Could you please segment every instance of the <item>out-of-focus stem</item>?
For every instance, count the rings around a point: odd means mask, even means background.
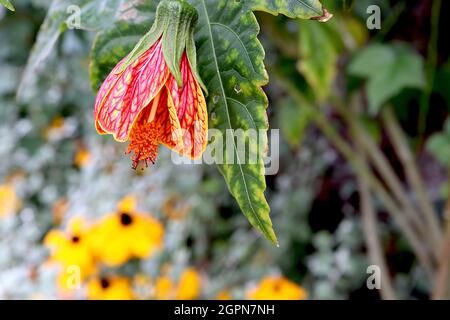
[[[361,219],[367,246],[369,261],[379,267],[381,271],[381,287],[380,289],[381,297],[386,300],[392,300],[396,299],[395,291],[389,272],[379,235],[376,211],[372,197],[372,193],[366,181],[358,175],[358,187],[360,198],[360,211],[363,219]],[[356,145],[356,149],[361,151],[361,160],[369,167],[368,160],[360,141],[355,137],[358,133],[353,130],[351,130],[352,135]],[[362,111],[355,104],[352,111],[354,111],[357,116]]]
[[[433,267],[426,250],[421,240],[411,226],[408,220],[406,220],[401,209],[397,205],[380,181],[375,176],[367,165],[359,159],[359,155],[355,153],[345,140],[330,124],[321,110],[316,109],[305,102],[303,96],[299,93],[297,88],[287,79],[280,73],[274,70],[274,74],[278,76],[279,82],[284,88],[301,107],[307,108],[311,115],[312,119],[316,125],[322,132],[333,144],[336,148],[347,160],[368,184],[375,194],[380,197],[390,214],[392,215],[398,226],[402,231],[409,242],[412,248],[426,272],[432,277],[433,273]]]
[[[311,110],[314,122],[318,127],[334,145],[337,149],[350,163],[356,171],[360,174],[362,178],[366,180],[374,192],[379,196],[399,227],[404,233],[410,243],[418,258],[424,268],[431,277],[433,274],[433,266],[429,258],[429,256],[421,240],[411,226],[409,222],[404,216],[402,211],[391,197],[382,184],[373,174],[368,166],[361,162],[358,155],[354,153],[350,146],[341,138],[339,134],[329,123],[322,113],[317,111]]]
[[[442,239],[442,232],[437,217],[420,176],[420,171],[416,164],[411,151],[408,146],[408,142],[402,129],[395,115],[389,106],[383,109],[382,114],[386,129],[396,152],[405,170],[406,176],[410,184],[417,196],[419,206],[425,217],[425,220],[428,225],[433,242],[433,246],[436,259],[439,259],[439,250]]]
[[[438,300],[446,299],[450,298],[450,191],[449,193],[445,210],[444,215],[446,222],[446,229],[444,237],[439,256],[438,267],[435,277],[434,282],[434,288],[432,298]],[[449,186],[450,184],[450,178],[449,180]]]
[[[382,248],[378,233],[376,214],[370,190],[365,180],[358,176],[358,186],[360,197],[360,208],[362,216],[362,223],[368,251],[369,261],[380,268],[381,272],[381,288],[380,290],[382,298],[386,300],[392,300],[396,299],[395,292],[391,282],[389,271]]]
[[[435,76],[435,72],[438,58],[438,52],[437,47],[438,43],[439,31],[440,11],[441,11],[442,0],[434,0],[432,5],[431,14],[431,25],[430,27],[431,31],[430,38],[428,42],[427,57],[426,66],[426,84],[421,97],[420,102],[419,125],[419,132],[422,137],[422,139],[426,129],[426,124],[430,103],[430,97],[433,89]]]
[[[359,144],[367,153],[373,164],[396,197],[404,208],[405,212],[413,222],[418,231],[423,227],[423,222],[420,218],[420,213],[415,209],[407,195],[398,177],[386,157],[365,129],[359,124],[358,119],[344,104],[338,97],[332,97],[332,105],[335,109],[355,132],[354,137],[355,139],[359,140]]]

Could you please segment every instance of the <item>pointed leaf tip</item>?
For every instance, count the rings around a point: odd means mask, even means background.
[[[11,11],[15,11],[15,9],[11,2],[8,0],[0,0],[0,4],[4,6],[6,8]]]
[[[311,18],[311,20],[316,20],[320,22],[326,22],[330,20],[333,16],[334,15],[330,13],[325,9],[323,9],[323,15]]]

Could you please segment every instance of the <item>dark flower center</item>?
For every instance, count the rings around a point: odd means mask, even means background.
[[[78,236],[72,236],[71,241],[74,243],[78,243],[80,241],[80,237]]]
[[[130,225],[133,221],[133,219],[132,217],[129,213],[123,212],[120,215],[120,220],[122,225],[126,226]]]
[[[276,282],[273,287],[274,291],[277,292],[281,291],[282,287],[280,283],[278,282]]]
[[[103,289],[107,289],[110,285],[110,281],[109,283],[108,279],[104,278],[103,277],[100,281],[101,286]]]

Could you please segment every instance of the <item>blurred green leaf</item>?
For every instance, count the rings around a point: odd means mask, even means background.
[[[322,5],[319,0],[251,0],[243,1],[245,6],[249,9],[255,11],[262,11],[270,13],[275,15],[282,14],[288,17],[293,18],[297,18],[308,19],[321,17],[324,15],[324,11]]]
[[[81,7],[80,16],[80,24],[79,29],[91,31],[97,31],[112,27],[116,21],[124,19],[138,18],[138,14],[132,1],[122,0],[93,0],[89,1],[82,1],[85,2]]]
[[[30,55],[17,93],[18,100],[26,100],[26,92],[29,87],[34,85],[38,77],[40,71],[45,68],[45,62],[56,45],[61,34],[70,28],[89,30],[95,30],[113,26],[114,22],[119,19],[126,13],[132,15],[132,11],[133,7],[123,7],[124,0],[96,0],[92,1],[86,0],[55,0],[50,7],[46,17],[39,31],[37,38]],[[79,21],[80,25],[76,25]],[[78,13],[77,8],[80,10]]]
[[[320,23],[313,21],[302,21],[299,26],[299,37],[300,35],[299,45],[300,59],[298,63],[298,69],[305,77],[307,81],[312,88],[318,100],[323,100],[327,98],[330,92],[337,73],[337,69],[338,51],[336,39],[339,39],[332,30],[329,30],[328,24]]]
[[[434,134],[429,140],[427,146],[428,150],[436,157],[436,159],[446,166],[450,166],[450,135],[442,134]]]
[[[429,152],[433,154],[434,157],[446,167],[450,167],[450,117],[446,122],[443,130],[441,133],[437,133],[430,137],[427,143],[427,148]]]
[[[342,34],[342,29],[338,26],[334,27],[333,25],[334,30],[340,30],[341,35],[335,35],[335,37],[342,40],[349,49],[354,49],[363,46],[366,42],[369,36],[369,32],[365,24],[359,20],[352,16],[348,15],[344,16],[337,16],[329,22],[334,22],[334,20],[339,20],[340,24],[344,26],[344,28],[349,35]]]
[[[18,99],[21,100],[25,99],[27,89],[35,84],[39,71],[45,68],[44,62],[48,58],[57,42],[57,41],[61,34],[67,27],[65,23],[67,16],[66,10],[69,5],[69,0],[65,1],[54,1],[48,11],[46,18],[41,26],[35,43],[31,52],[18,89],[17,94]]]
[[[11,2],[8,0],[0,0],[0,4],[4,6],[6,8],[11,11],[15,11],[15,9]]]
[[[443,65],[439,67],[436,73],[434,81],[434,91],[438,92],[445,100],[450,111],[450,90],[448,89],[448,85],[450,82],[450,62],[448,62]]]
[[[344,11],[348,11],[352,9],[355,2],[354,0],[342,0],[343,6]]]
[[[283,136],[291,147],[292,148],[298,148],[301,144],[306,131],[310,123],[311,116],[309,112],[305,109],[298,105],[292,100],[288,99],[280,104],[281,108],[279,112],[279,127],[281,128],[281,132]]]
[[[420,89],[424,88],[425,82],[423,58],[405,45],[384,45],[379,44],[372,45],[359,52],[354,58],[348,67],[348,70],[350,74],[367,79],[367,95],[369,103],[369,111],[374,115],[378,113],[381,106],[406,88],[415,88]]]

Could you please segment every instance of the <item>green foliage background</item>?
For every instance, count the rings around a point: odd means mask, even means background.
[[[30,1],[16,0],[14,13],[0,8],[0,59],[0,131],[2,138],[0,149],[0,184],[19,172],[22,177],[16,187],[22,202],[21,210],[16,216],[0,221],[0,298],[29,298],[39,294],[49,298],[58,296],[54,281],[56,272],[43,265],[48,253],[41,242],[50,228],[56,227],[51,208],[59,198],[68,198],[69,208],[61,226],[77,213],[93,219],[111,211],[123,195],[137,194],[142,207],[164,220],[167,233],[164,252],[152,260],[129,263],[121,272],[128,275],[143,273],[153,275],[167,262],[180,268],[193,265],[204,273],[209,280],[203,298],[212,298],[222,289],[230,287],[237,298],[242,298],[249,286],[268,274],[282,274],[308,289],[311,298],[379,298],[377,293],[366,289],[367,251],[362,228],[356,181],[351,169],[330,143],[312,124],[315,109],[328,115],[330,127],[338,126],[340,121],[326,110],[336,91],[350,100],[363,96],[363,123],[377,141],[382,142],[383,132],[378,114],[386,104],[393,104],[402,123],[410,135],[415,152],[426,164],[426,182],[436,207],[442,208],[447,198],[450,136],[448,94],[448,51],[435,47],[439,60],[431,67],[427,47],[432,40],[422,35],[425,44],[422,48],[402,33],[404,19],[412,14],[405,1],[391,4],[387,1],[321,1],[334,16],[327,24],[307,19],[323,14],[321,2],[315,0],[287,1],[280,7],[278,1],[233,1],[193,0],[200,16],[196,39],[200,73],[208,88],[208,108],[211,126],[223,130],[235,128],[281,128],[280,171],[276,176],[263,176],[264,165],[222,165],[218,170],[211,166],[172,165],[169,152],[163,151],[158,163],[142,174],[131,171],[128,157],[123,156],[124,146],[95,133],[92,112],[95,90],[114,65],[128,52],[151,25],[157,1],[87,0]],[[426,297],[430,292],[430,282],[425,278],[409,247],[396,226],[380,209],[381,237],[400,297]],[[163,200],[175,195],[193,208],[185,220],[175,221],[164,218],[162,212]],[[376,2],[383,8],[383,30],[370,33],[365,26],[367,6]],[[81,29],[70,29],[66,24],[70,4],[81,7]],[[82,145],[91,152],[91,163],[80,169],[72,160]],[[64,127],[54,138],[44,133],[57,118],[65,118]],[[421,111],[415,103],[425,94],[432,95],[437,105]],[[269,239],[280,244],[278,249],[250,226],[246,219]],[[424,112],[428,130],[418,130]],[[431,21],[431,13],[423,8],[423,20]],[[30,278],[31,269],[37,270],[38,277]],[[436,80],[430,85],[430,67]]]

